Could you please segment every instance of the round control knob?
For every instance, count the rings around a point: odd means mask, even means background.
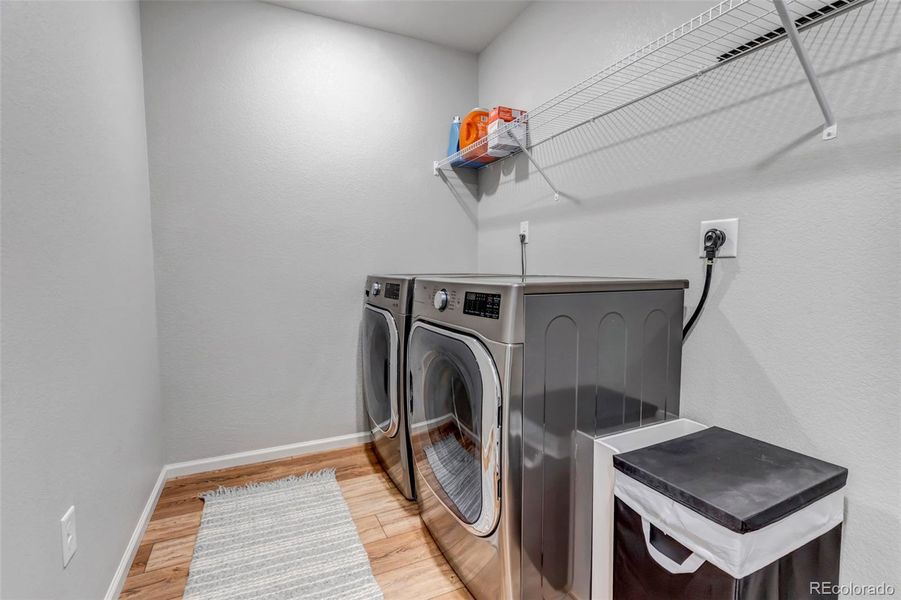
[[[433,302],[435,308],[440,311],[444,311],[447,307],[448,303],[448,294],[445,289],[441,289],[435,293],[434,297]]]
[[[381,286],[378,282],[374,282],[371,286],[371,295],[373,296],[377,296],[379,295],[381,290]]]

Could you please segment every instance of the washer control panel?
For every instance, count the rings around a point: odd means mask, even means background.
[[[441,326],[473,332],[484,339],[505,344],[521,344],[524,340],[523,312],[524,294],[515,277],[439,277],[416,279],[411,311],[413,319],[429,320]]]
[[[463,309],[464,314],[493,319],[500,319],[501,294],[466,291],[464,300]]]

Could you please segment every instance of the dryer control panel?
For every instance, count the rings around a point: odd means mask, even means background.
[[[412,284],[411,278],[397,275],[370,275],[367,279],[364,289],[364,298],[366,303],[386,309],[396,314],[403,314],[408,313],[411,302],[410,288]]]

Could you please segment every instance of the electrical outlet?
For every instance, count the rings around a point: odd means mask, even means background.
[[[60,520],[61,537],[62,545],[63,568],[67,567],[71,560],[77,549],[76,525],[75,516],[75,506],[73,505],[68,509]]]
[[[726,240],[717,253],[717,258],[737,257],[738,242],[739,234],[739,218],[733,218],[731,219],[726,219],[702,221],[700,225],[699,246],[699,257],[704,258],[706,255],[704,251],[704,237],[706,232],[710,229],[718,229],[724,232],[726,236]]]
[[[524,243],[529,243],[529,221],[522,221],[520,224],[520,236],[525,236],[522,238]]]

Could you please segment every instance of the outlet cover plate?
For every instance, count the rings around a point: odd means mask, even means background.
[[[737,257],[737,253],[739,237],[739,218],[732,218],[730,219],[725,219],[702,221],[700,225],[699,240],[699,257],[703,258],[706,256],[704,250],[704,236],[707,231],[712,228],[722,230],[726,235],[726,241],[717,253],[717,258],[724,258]]]
[[[67,567],[71,560],[77,549],[76,525],[75,516],[75,507],[73,504],[66,512],[60,520],[62,549],[63,567]]]

